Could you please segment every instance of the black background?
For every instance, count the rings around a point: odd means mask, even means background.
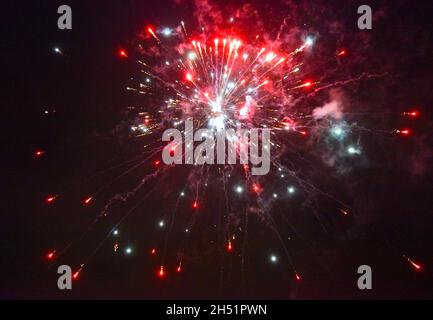
[[[160,1],[127,1],[68,1],[73,10],[73,28],[70,32],[57,30],[57,7],[64,2],[54,1],[9,2],[2,4],[2,102],[2,174],[1,269],[2,273],[0,291],[3,298],[279,298],[320,299],[349,298],[396,298],[400,299],[431,298],[433,293],[431,268],[432,262],[432,182],[431,159],[424,159],[426,170],[421,174],[414,174],[412,161],[431,148],[433,90],[432,85],[432,10],[430,2],[394,1],[373,2],[373,7],[387,7],[387,15],[374,29],[371,52],[393,66],[398,79],[387,86],[383,84],[384,94],[366,98],[379,104],[382,111],[404,111],[413,106],[419,106],[422,116],[415,125],[416,136],[401,143],[373,137],[365,142],[372,152],[371,165],[352,175],[357,184],[357,201],[361,214],[347,233],[315,238],[311,245],[319,256],[300,248],[296,260],[304,278],[300,284],[293,283],[292,275],[282,271],[283,266],[271,266],[266,262],[268,249],[260,224],[253,226],[259,236],[250,243],[251,255],[244,282],[240,282],[236,267],[222,279],[212,257],[193,264],[180,276],[161,281],[155,278],[154,265],[146,255],[116,260],[109,258],[110,245],[91,261],[70,293],[57,290],[55,268],[47,266],[44,256],[49,248],[73,238],[85,230],[84,226],[103,204],[103,200],[96,200],[91,208],[83,208],[81,200],[99,186],[97,182],[86,183],[86,177],[105,166],[118,151],[120,142],[113,144],[114,128],[121,122],[125,107],[135,101],[123,90],[134,67],[119,58],[117,52],[149,22],[156,25],[176,23],[191,10],[191,4]],[[368,292],[356,289],[356,269],[361,263],[373,266],[373,290]],[[344,19],[356,19],[356,7],[365,3],[331,1],[327,3]],[[44,200],[47,194],[64,189],[71,190],[67,199],[61,199],[61,211],[46,206]],[[414,272],[402,256],[403,252],[423,264],[424,272]],[[39,148],[46,150],[43,159],[34,159],[34,151]],[[53,46],[60,46],[65,56],[53,55]],[[55,114],[44,115],[44,110],[56,110]],[[147,203],[148,211],[160,204]],[[366,97],[373,84],[364,87]],[[150,240],[152,235],[144,234],[143,241]]]

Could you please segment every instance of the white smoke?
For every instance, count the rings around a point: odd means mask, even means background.
[[[315,108],[312,113],[313,116],[315,120],[321,119],[326,117],[330,117],[339,120],[342,118],[343,114],[342,110],[343,110],[341,95],[342,94],[337,91],[333,91],[329,93],[332,99],[332,100],[324,105],[325,106]]]

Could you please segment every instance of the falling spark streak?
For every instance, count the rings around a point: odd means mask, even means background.
[[[338,56],[342,56],[346,55],[346,50],[342,49],[344,50],[339,51],[337,55]]]
[[[181,23],[183,30],[185,34],[185,36],[188,36],[185,26],[184,21],[181,21]]]
[[[414,118],[419,116],[419,112],[415,110],[413,111],[405,112],[402,114],[410,117],[413,117]]]
[[[405,255],[403,255],[403,256],[416,271],[422,271],[422,266],[420,264],[416,263],[408,257]]]
[[[233,250],[232,244],[230,240],[229,239],[227,246],[227,251],[230,252]]]
[[[45,151],[43,150],[36,150],[35,153],[36,158],[37,157],[42,157],[40,156],[44,155]]]
[[[46,202],[49,203],[55,202],[53,201],[59,196],[55,195],[53,196],[49,196],[46,198]]]
[[[344,215],[348,215],[348,211],[344,210],[345,209],[340,209],[340,212]]]
[[[395,129],[397,130],[393,130],[393,132],[401,135],[406,136],[410,135],[411,131],[408,129]]]
[[[127,58],[128,56],[126,52],[126,50],[122,49],[120,50],[119,51],[119,56],[122,58]]]
[[[54,250],[52,251],[47,254],[47,258],[48,260],[52,260],[55,256],[56,250]]]
[[[164,266],[161,265],[159,269],[157,274],[159,278],[163,278],[165,277],[165,273]]]
[[[148,31],[158,42],[158,43],[162,42],[160,40],[156,35],[151,27],[150,28],[149,26]]]
[[[74,273],[73,274],[72,278],[74,279],[72,280],[76,280],[78,279],[80,274],[84,267],[84,264],[81,264],[80,268]]]

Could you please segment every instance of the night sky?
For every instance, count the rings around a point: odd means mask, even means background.
[[[283,238],[293,260],[302,278],[297,281],[270,223],[254,214],[248,217],[248,241],[234,243],[234,253],[226,253],[224,235],[226,223],[221,221],[224,199],[221,186],[211,180],[208,192],[201,198],[198,213],[192,213],[190,198],[179,206],[175,225],[186,223],[190,214],[199,214],[186,246],[182,226],[168,233],[157,228],[162,216],[166,222],[186,181],[189,169],[179,168],[143,188],[124,204],[115,204],[111,214],[89,228],[113,194],[135,188],[144,175],[152,173],[157,156],[112,184],[112,179],[128,170],[129,165],[115,167],[140,155],[149,138],[131,138],[128,132],[132,117],[127,107],[147,104],[144,99],[124,89],[140,74],[134,59],[119,57],[119,50],[126,49],[132,57],[134,42],[147,26],[178,26],[181,20],[194,29],[194,1],[68,1],[73,13],[72,30],[58,30],[57,9],[64,1],[12,1],[2,5],[4,29],[2,33],[2,120],[1,195],[2,199],[0,297],[10,299],[128,298],[141,299],[178,298],[350,299],[431,299],[433,295],[433,209],[432,133],[433,129],[433,7],[428,1],[301,1],[291,1],[301,8],[318,7],[305,16],[307,24],[319,34],[328,20],[342,22],[338,37],[348,52],[347,60],[352,59],[343,75],[354,77],[366,70],[386,75],[373,79],[365,78],[344,88],[350,104],[346,120],[368,129],[361,136],[363,155],[348,171],[313,162],[313,156],[303,149],[305,159],[316,167],[314,174],[304,167],[312,184],[334,195],[352,208],[347,216],[339,214],[340,207],[322,195],[299,196],[289,205],[280,200],[269,211]],[[257,8],[274,38],[287,4],[281,1],[227,1],[231,7],[239,7],[248,2]],[[85,260],[86,264],[72,290],[58,291],[56,266],[69,263],[75,271]],[[362,4],[370,4],[374,12],[373,30],[361,31],[356,28],[356,8]],[[373,270],[373,290],[359,290],[356,285],[358,265],[369,264]],[[100,242],[130,208],[136,208],[119,228],[121,251],[113,255],[113,238]],[[68,247],[61,257],[50,263],[46,256],[50,250]],[[167,266],[167,278],[161,279],[155,275],[161,262]],[[408,137],[388,133],[397,128],[411,128]],[[106,186],[92,200],[90,205],[82,205],[84,200],[102,187]],[[180,256],[184,257],[183,270],[177,275],[175,269]],[[411,109],[420,113],[416,119],[401,115]],[[415,270],[403,254],[420,264],[423,270]],[[133,255],[124,255],[125,245],[133,246]],[[54,203],[46,203],[47,195],[59,195]],[[272,253],[279,257],[276,264],[269,259]],[[54,47],[61,48],[63,55],[54,53]],[[318,43],[329,40],[323,33]],[[37,150],[45,151],[41,157],[34,155]],[[154,246],[158,251],[156,257],[150,253]],[[217,2],[222,11],[225,1]],[[314,149],[314,157],[323,149]],[[302,162],[292,161],[302,167]]]

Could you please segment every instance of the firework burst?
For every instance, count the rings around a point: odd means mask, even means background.
[[[349,50],[335,45],[319,51],[323,57],[314,56],[315,47],[321,45],[318,33],[310,30],[283,37],[288,28],[285,18],[275,34],[258,22],[253,34],[246,33],[243,24],[248,17],[242,17],[236,30],[237,19],[229,18],[224,22],[189,29],[184,20],[173,26],[147,27],[132,47],[118,50],[118,56],[124,63],[133,64],[138,70],[126,88],[141,106],[130,108],[133,118],[129,125],[130,135],[144,147],[138,157],[126,162],[135,164],[84,199],[83,204],[88,207],[106,196],[105,190],[110,189],[122,178],[145,166],[149,172],[141,177],[140,182],[124,192],[110,195],[91,227],[96,227],[101,220],[112,215],[111,226],[107,236],[99,242],[74,275],[76,279],[102,244],[113,239],[115,252],[123,252],[127,255],[138,254],[140,250],[120,239],[127,224],[134,224],[134,212],[158,193],[167,201],[167,206],[153,213],[157,230],[166,236],[149,244],[142,252],[151,252],[157,277],[163,279],[186,270],[192,255],[192,234],[202,228],[201,216],[205,210],[211,211],[216,202],[221,203],[216,239],[209,242],[220,252],[241,259],[243,269],[244,251],[250,214],[265,226],[279,241],[283,255],[271,254],[269,260],[272,264],[287,263],[292,280],[299,281],[308,276],[297,267],[288,242],[296,231],[291,227],[290,216],[283,214],[277,220],[273,214],[289,203],[306,205],[326,229],[323,217],[317,214],[318,203],[324,198],[335,206],[334,215],[350,220],[354,213],[351,207],[332,192],[315,183],[328,170],[351,172],[350,162],[361,162],[364,156],[360,138],[363,132],[404,136],[410,136],[411,130],[404,128],[381,130],[366,129],[352,120],[355,114],[344,112],[345,98],[341,88],[363,80],[372,80],[385,76],[384,72],[363,71],[357,75],[347,74],[345,65],[350,56]],[[265,176],[251,175],[251,164],[166,166],[161,160],[161,152],[166,145],[161,139],[162,133],[166,128],[178,128],[186,135],[183,125],[186,120],[192,120],[197,129],[207,128],[217,132],[222,130],[259,128],[271,130],[271,172]],[[63,254],[75,241],[63,250],[51,250],[48,254],[49,261]],[[404,112],[403,117],[415,118],[419,116],[418,110]],[[182,156],[186,157],[183,145],[172,145],[171,153],[181,148]],[[51,195],[46,198],[47,204],[55,201],[59,195]],[[406,260],[418,270],[422,268],[405,256]],[[125,207],[121,214],[117,214],[119,202]],[[45,152],[38,150],[35,156],[40,157]],[[175,181],[180,181],[183,187],[177,188]],[[132,230],[128,238],[134,237]]]

